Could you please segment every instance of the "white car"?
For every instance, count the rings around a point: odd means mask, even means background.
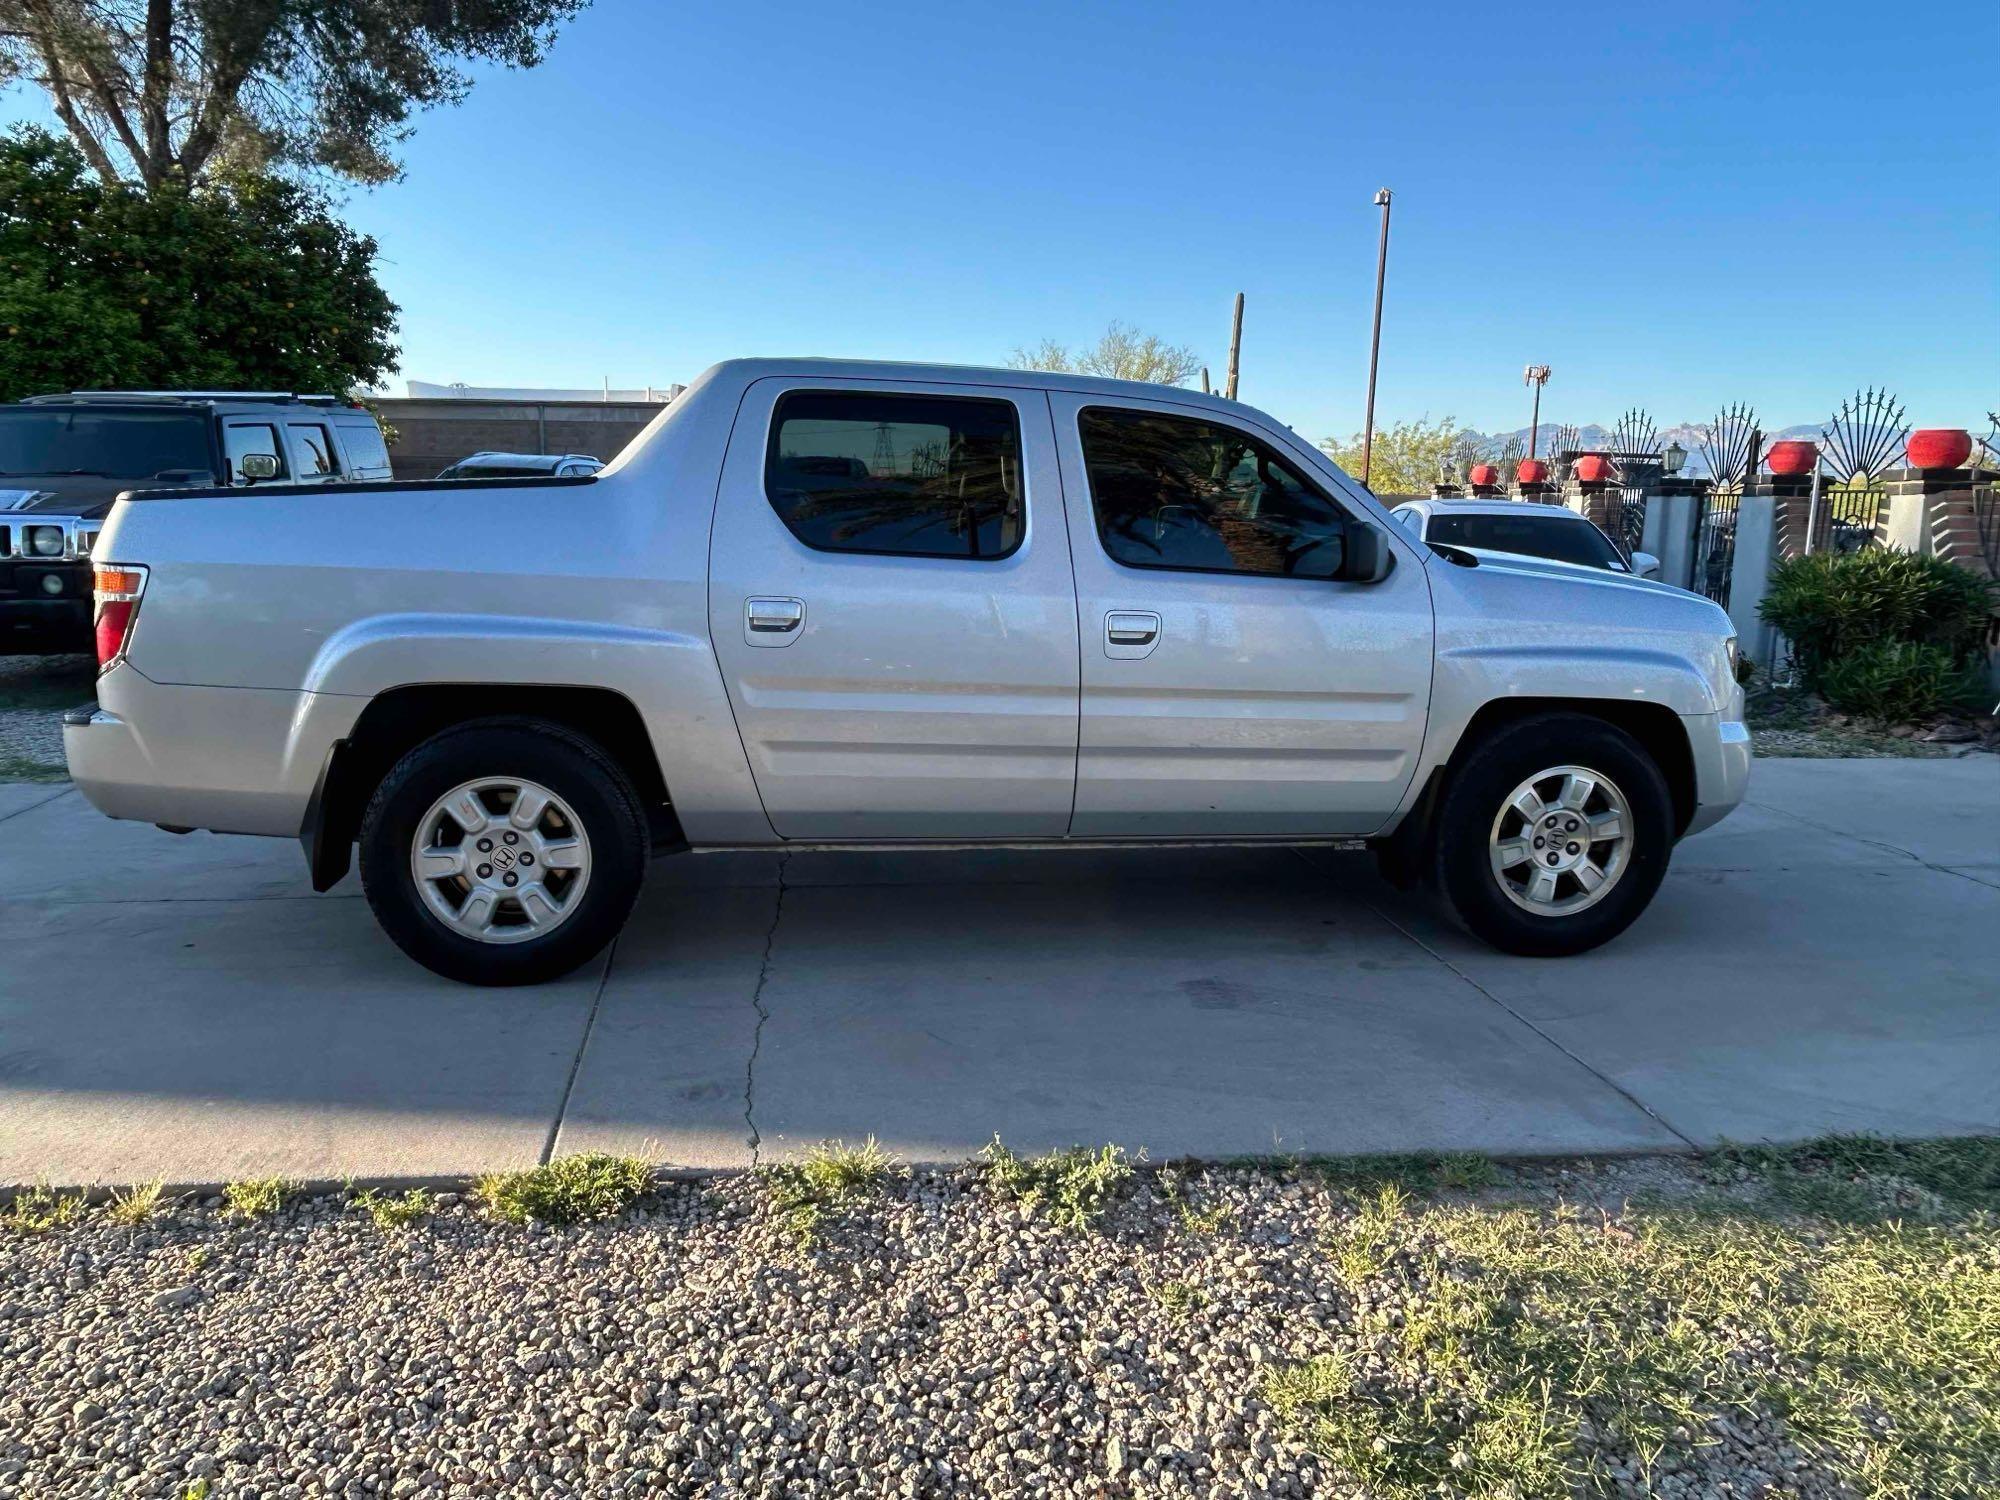
[[[1581,514],[1563,507],[1532,502],[1434,499],[1411,502],[1396,508],[1391,517],[1418,539],[1481,554],[1526,556],[1567,565],[1657,579],[1660,561],[1652,554],[1634,551],[1628,557],[1602,530]]]

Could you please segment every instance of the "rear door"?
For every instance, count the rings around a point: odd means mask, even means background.
[[[773,377],[751,384],[740,407],[720,480],[711,545],[709,606],[712,638],[767,815],[781,837],[806,839],[1025,838],[1061,836],[1069,823],[1075,779],[1079,662],[1070,548],[1045,394],[1009,387]]]
[[[319,422],[290,421],[286,425],[291,451],[293,472],[301,483],[325,482],[339,479],[341,475],[338,453],[327,425]]]
[[[1077,836],[1301,836],[1371,834],[1393,813],[1412,777],[1423,738],[1432,670],[1432,609],[1426,573],[1398,526],[1379,526],[1396,562],[1387,578],[1372,584],[1336,581],[1342,523],[1365,515],[1278,433],[1201,408],[1051,393],[1068,509],[1083,639],[1078,786],[1072,832]]]

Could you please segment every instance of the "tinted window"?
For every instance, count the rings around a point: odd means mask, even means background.
[[[337,474],[338,470],[333,458],[330,439],[325,428],[317,425],[291,424],[290,429],[298,452],[302,477],[307,478]]]
[[[288,470],[282,456],[275,427],[267,424],[228,423],[224,427],[224,446],[231,482],[240,484],[250,482],[242,467],[242,459],[249,454],[269,455],[277,459],[277,473],[281,478]]]
[[[1456,546],[1539,557],[1563,562],[1626,571],[1624,562],[1608,539],[1589,521],[1564,513],[1532,515],[1455,514],[1434,512],[1425,534],[1428,540]]]
[[[1107,554],[1126,566],[1323,578],[1337,575],[1343,557],[1345,511],[1265,444],[1232,427],[1200,420],[1113,408],[1089,408],[1080,414],[1080,430],[1099,535]]]
[[[372,426],[342,425],[338,431],[341,444],[353,469],[390,469],[390,460],[387,448],[380,431]]]
[[[206,417],[193,411],[128,411],[43,409],[14,407],[0,410],[0,475],[48,475],[74,473],[124,479],[144,479],[171,470],[211,472],[214,464]]]
[[[766,495],[798,540],[820,550],[986,559],[1005,557],[1019,546],[1024,528],[1019,423],[1013,404],[994,400],[852,392],[796,392],[782,396],[775,413],[765,472]]]

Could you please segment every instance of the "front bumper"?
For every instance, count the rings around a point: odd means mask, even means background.
[[[92,577],[88,563],[0,560],[0,655],[8,654],[89,652],[94,651]]]
[[[1691,749],[1696,779],[1696,808],[1683,836],[1695,834],[1715,825],[1741,804],[1747,794],[1753,751],[1749,732],[1741,717],[1741,695],[1737,695],[1734,718],[1718,714],[1681,716]]]

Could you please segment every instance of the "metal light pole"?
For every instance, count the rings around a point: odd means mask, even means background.
[[[1376,193],[1373,201],[1382,210],[1381,219],[1369,373],[1365,417],[1361,482],[1365,487],[1369,486],[1372,467],[1372,441],[1382,312],[1392,193],[1384,187]]]
[[[1545,365],[1528,365],[1524,371],[1524,383],[1533,387],[1534,397],[1528,451],[1529,460],[1535,459],[1539,422],[1539,398],[1543,387],[1551,375],[1551,366]]]

